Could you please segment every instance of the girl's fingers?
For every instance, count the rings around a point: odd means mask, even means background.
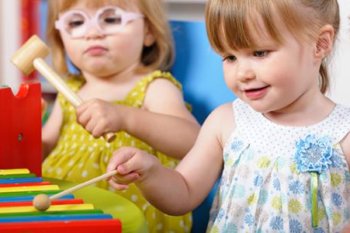
[[[119,184],[129,184],[138,180],[139,176],[140,175],[134,172],[133,172],[131,173],[130,173],[126,175],[122,176],[118,175],[118,174],[112,177],[111,178],[112,181]]]
[[[118,172],[117,174],[109,179],[109,184],[110,182],[111,186],[119,190],[123,190],[127,188],[128,188],[128,184],[129,184],[136,181],[140,178],[140,176],[132,167],[132,165],[128,165],[128,163],[133,163],[133,161],[134,157],[137,152],[138,151],[134,149],[136,148],[126,147],[128,148],[122,148],[115,152],[110,160],[110,161],[107,167],[107,171],[117,170]]]
[[[116,175],[110,178],[109,181],[110,185],[114,188],[118,190],[123,190],[127,189],[129,184],[134,182],[138,180],[139,176],[137,173],[131,173],[124,176],[120,176]]]
[[[143,163],[139,162],[140,159],[142,159],[144,152],[138,149],[131,147],[124,147],[114,152],[112,157],[107,168],[108,171],[117,169],[119,175],[125,176],[126,175],[133,172],[140,174],[139,170],[140,171],[143,170],[142,165],[143,167]]]
[[[88,131],[96,138],[100,137],[103,133],[103,129],[100,124],[98,120],[99,119],[91,118],[89,120],[84,127],[87,131]]]
[[[85,127],[89,120],[90,119],[90,115],[85,111],[79,111],[81,112],[76,112],[77,114],[77,121],[82,125]]]
[[[119,165],[124,163],[130,159],[135,152],[135,148],[129,147],[122,147],[113,153],[113,155],[111,158],[107,167],[107,170],[110,171],[115,170]]]
[[[117,190],[126,190],[128,187],[128,185],[123,184],[119,184],[114,182],[110,180],[109,183],[111,186]]]

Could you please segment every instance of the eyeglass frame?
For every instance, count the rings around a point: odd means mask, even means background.
[[[120,28],[122,28],[129,22],[137,19],[144,18],[144,15],[140,13],[126,11],[118,7],[114,6],[108,6],[101,8],[95,12],[97,13],[95,13],[92,17],[82,10],[69,10],[63,13],[55,22],[55,28],[61,32],[63,32],[69,36],[74,39],[82,38],[87,35],[88,29],[92,26],[93,26],[97,27],[99,31],[105,35],[111,35],[116,33],[118,32],[110,33],[105,33],[104,31],[99,24],[98,18],[105,10],[110,9],[114,9],[119,12],[121,13],[121,21]],[[64,19],[75,13],[80,13],[84,18],[88,20],[86,23],[87,23],[86,29],[83,34],[83,35],[75,37],[68,33],[66,29],[65,30]]]

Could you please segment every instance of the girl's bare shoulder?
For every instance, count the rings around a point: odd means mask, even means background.
[[[228,103],[226,103],[220,106],[213,110],[204,123],[204,127],[206,127],[215,132],[216,136],[218,139],[221,145],[224,145],[227,140],[232,133],[235,127],[234,114],[233,109],[232,102]]]

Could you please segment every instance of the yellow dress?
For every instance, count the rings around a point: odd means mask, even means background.
[[[82,182],[90,179],[105,173],[108,162],[112,156],[112,152],[123,146],[132,146],[144,150],[153,155],[157,156],[164,166],[174,168],[178,161],[159,152],[154,149],[149,145],[123,131],[117,133],[114,141],[110,143],[101,138],[96,139],[92,136],[80,125],[76,121],[76,115],[73,106],[59,93],[58,100],[63,112],[63,122],[60,133],[60,137],[56,146],[49,156],[44,160],[42,168],[43,176],[75,182]],[[192,219],[190,213],[184,216],[170,216],[159,211],[146,201],[135,185],[131,184],[127,190],[123,191],[117,191],[112,189],[105,180],[96,184],[96,186],[114,191],[135,203],[143,212],[149,227],[149,233],[157,232],[161,233],[172,232],[178,233],[191,231]],[[114,103],[140,108],[142,106],[147,88],[150,83],[156,79],[161,78],[169,80],[181,90],[181,84],[169,73],[156,71],[140,80],[122,101],[115,101]],[[76,92],[84,82],[82,78],[74,77],[68,81],[68,85]]]

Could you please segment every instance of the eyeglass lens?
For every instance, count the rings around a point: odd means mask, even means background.
[[[117,32],[120,28],[122,24],[122,13],[114,8],[106,9],[99,14],[95,16],[95,21],[98,25],[99,29],[106,33],[112,33]],[[90,26],[91,19],[87,18],[85,14],[79,12],[75,12],[65,17],[64,22],[64,27],[67,33],[71,35],[72,37],[76,37],[83,36],[86,32]]]

